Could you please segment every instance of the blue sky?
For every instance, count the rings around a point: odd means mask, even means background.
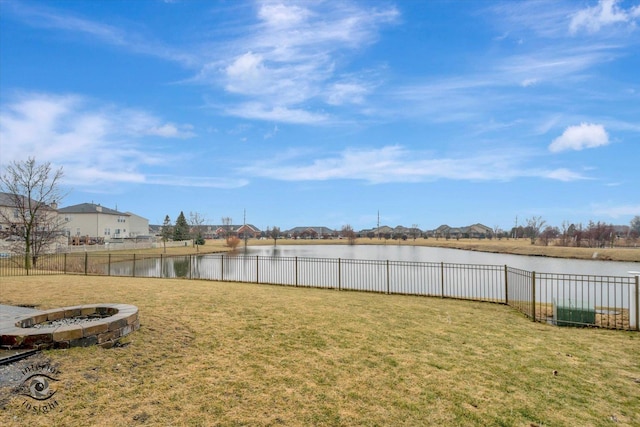
[[[0,163],[31,157],[63,167],[68,195],[61,205],[92,202],[145,216],[153,223],[161,223],[167,213],[173,221],[180,212],[197,212],[213,224],[228,216],[240,224],[246,209],[247,221],[261,228],[311,226],[375,228],[379,211],[381,224],[435,228],[444,223],[457,227],[478,222],[507,229],[537,215],[556,227],[564,221],[586,224],[589,220],[626,225],[640,210],[640,1],[313,1],[37,1],[0,0]]]

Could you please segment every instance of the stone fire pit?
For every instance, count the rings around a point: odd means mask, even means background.
[[[13,326],[4,327],[0,329],[0,347],[7,349],[59,349],[97,345],[105,348],[109,348],[115,345],[119,339],[138,329],[140,325],[137,306],[122,304],[92,304],[46,310],[16,318]]]

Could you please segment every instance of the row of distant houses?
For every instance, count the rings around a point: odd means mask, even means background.
[[[422,230],[418,228],[410,228],[402,226],[390,227],[385,225],[376,228],[360,230],[355,232],[356,236],[361,237],[393,239],[404,238],[432,237],[453,238],[490,238],[494,230],[481,224],[475,224],[467,227],[451,227],[443,225],[434,230]],[[262,230],[251,224],[242,225],[203,225],[199,227],[199,231],[205,239],[215,239],[230,236],[254,238],[272,238],[271,230]],[[342,238],[342,230],[336,230],[322,226],[301,226],[286,230],[281,230],[278,238],[306,239],[329,239]],[[150,233],[157,236],[162,235],[162,225],[150,225]]]
[[[123,212],[93,203],[83,203],[60,208],[55,204],[45,207],[49,213],[56,216],[62,237],[67,237],[67,244],[99,244],[134,239],[155,239],[162,234],[162,225],[150,225],[148,219],[131,212]],[[433,230],[424,230],[399,226],[393,227],[383,226],[354,232],[360,237],[399,238],[437,237],[450,238],[486,238],[492,236],[493,230],[481,224],[474,224],[466,227],[451,227],[445,224]],[[202,225],[197,228],[205,239],[223,238],[230,235],[242,238],[272,238],[270,230],[261,230],[253,224]],[[5,193],[0,193],[0,238],[5,240],[20,234],[16,227],[19,222],[19,214],[15,196]],[[330,239],[342,237],[342,231],[322,226],[301,226],[286,230],[281,230],[279,238],[312,239]]]

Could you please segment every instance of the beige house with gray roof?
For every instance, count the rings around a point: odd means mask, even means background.
[[[95,242],[106,242],[117,239],[123,239],[132,238],[149,235],[149,223],[147,219],[129,212],[125,213],[96,204],[90,203],[84,203],[59,209],[58,212],[65,224],[64,228],[67,234],[71,239],[83,237]]]

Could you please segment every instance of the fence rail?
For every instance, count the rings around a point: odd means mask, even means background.
[[[561,326],[587,326],[640,331],[640,293],[638,276],[633,277],[603,276],[532,272],[502,265],[456,264],[447,263],[367,260],[333,258],[277,257],[220,254],[174,256],[127,254],[114,252],[109,254],[77,253],[53,254],[39,257],[29,270],[23,269],[23,257],[16,256],[0,259],[0,276],[70,274],[160,278],[182,278],[281,285],[449,298],[506,304],[521,312],[533,320]]]

